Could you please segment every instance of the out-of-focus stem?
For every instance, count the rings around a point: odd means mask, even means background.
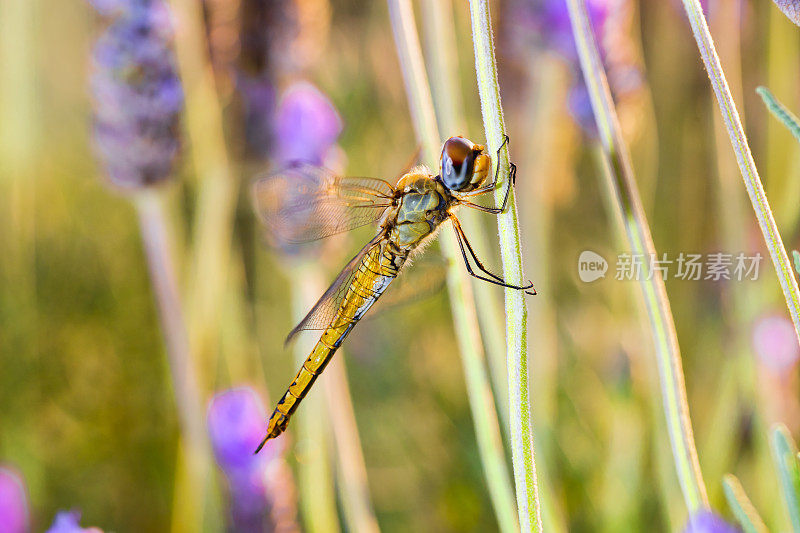
[[[312,533],[338,533],[340,530],[330,452],[330,427],[327,420],[327,412],[320,389],[312,388],[298,412],[293,417],[292,426],[296,431],[297,453],[300,458],[298,466],[298,485],[300,506],[305,528]],[[292,285],[293,315],[297,321],[302,319],[325,289],[325,285],[316,266],[304,261],[289,260],[285,265],[285,271]],[[304,362],[317,340],[314,335],[301,335],[295,342],[294,351],[295,361],[299,368]],[[323,375],[318,386],[325,387],[330,376]],[[342,356],[338,352],[335,357]]]
[[[766,123],[765,133],[762,137],[763,162],[762,170],[767,178],[765,188],[768,196],[772,198],[773,217],[786,236],[795,230],[800,219],[800,212],[797,208],[797,199],[800,195],[800,157],[791,139],[786,136],[781,125],[771,120]],[[789,22],[783,12],[767,2],[763,7],[766,12],[766,25],[763,29],[763,40],[766,53],[759,57],[765,68],[766,86],[779,95],[797,95],[797,91],[800,86],[800,71],[797,67],[800,62],[800,30]],[[743,102],[742,94],[737,91],[734,83],[734,101]],[[718,35],[712,23],[714,29],[722,48],[722,36]],[[731,76],[723,60],[729,83]],[[724,60],[724,51],[719,50]]]
[[[338,456],[338,476],[340,483],[342,496],[341,498],[349,531],[356,533],[375,533],[379,531],[378,523],[371,503],[366,468],[350,394],[343,354],[341,350],[326,368],[326,378],[323,388],[325,392]]]
[[[737,520],[745,533],[766,533],[769,531],[745,492],[738,478],[731,474],[727,474],[723,479],[723,486],[726,498],[731,509]]]
[[[508,476],[497,417],[484,359],[472,288],[460,260],[453,235],[446,232],[441,235],[442,249],[450,264],[448,271],[448,285],[455,330],[464,367],[469,401],[474,421],[479,450],[492,501],[500,528],[504,533],[519,530],[514,514],[513,494]],[[440,139],[439,132],[411,5],[409,0],[388,0],[389,12],[416,134],[422,146],[424,162],[432,168],[437,166]]]
[[[462,134],[466,131],[463,102],[457,83],[459,79],[452,5],[451,0],[430,0],[422,3],[423,13],[423,35],[431,73],[436,73],[430,78],[431,89],[440,128],[449,135]],[[505,426],[508,427],[508,395],[506,374],[504,324],[497,287],[480,280],[472,279],[472,286],[474,291],[477,313],[491,374],[495,397],[496,407]],[[459,214],[459,218],[469,233],[471,242],[477,250],[491,250],[489,226],[494,224],[494,220],[479,212],[463,209]]]
[[[172,249],[171,235],[161,200],[157,191],[145,189],[135,193],[132,198],[139,217],[140,229],[166,347],[182,437],[181,441],[184,466],[188,477],[186,489],[189,493],[186,503],[192,512],[181,513],[180,527],[187,531],[202,530],[204,489],[210,470],[210,446],[205,429],[204,416],[204,405],[196,367],[191,355],[187,331],[180,299]],[[192,523],[184,522],[191,516]]]
[[[625,144],[603,66],[586,11],[585,0],[568,0],[569,13],[583,73],[589,92],[602,148],[601,152],[604,171],[613,191],[613,197],[633,254],[640,254],[644,257],[656,257],[656,252],[634,178],[628,149]],[[656,271],[639,280],[650,321],[655,345],[668,431],[670,436],[675,466],[687,506],[692,513],[708,506],[706,491],[699,465],[689,414],[679,348],[669,302],[661,273]]]
[[[777,273],[779,281],[799,339],[800,341],[800,291],[768,202],[746,138],[739,116],[704,16],[698,0],[682,0],[713,89],[715,93],[746,188]]]
[[[230,167],[223,132],[222,114],[209,57],[202,15],[202,3],[189,0],[169,0],[177,17],[175,46],[179,70],[186,97],[186,124],[195,171],[199,179],[193,247],[191,257],[188,300],[190,313],[190,333],[192,345],[198,355],[210,368],[213,364],[219,331],[221,305],[227,281],[234,210],[238,186]]]
[[[520,527],[522,531],[539,531],[542,529],[534,455],[529,396],[527,349],[527,313],[525,295],[521,290],[505,289],[506,338],[511,449]],[[505,145],[499,156],[500,160],[494,157],[503,142],[506,133],[498,82],[491,21],[487,0],[469,0],[478,89],[489,154],[493,155],[493,171],[499,167],[503,180],[495,190],[495,200],[498,205],[502,202],[510,171],[509,146]],[[515,194],[512,188],[509,198],[507,211],[497,216],[504,278],[507,282],[520,285],[525,282],[523,274],[521,246]]]

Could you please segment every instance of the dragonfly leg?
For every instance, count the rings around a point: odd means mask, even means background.
[[[517,290],[523,290],[526,294],[533,295],[537,294],[532,282],[529,281],[527,285],[521,286],[508,283],[500,277],[486,269],[478,258],[467,238],[457,218],[451,215],[451,218],[458,242],[468,273],[478,279],[492,283],[500,286]],[[489,277],[483,276],[474,272],[467,256],[468,251],[478,269]]]

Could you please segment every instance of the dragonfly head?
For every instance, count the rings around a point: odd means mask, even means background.
[[[476,144],[463,137],[451,137],[444,143],[440,163],[440,174],[443,184],[452,191],[467,192],[481,187],[485,182],[491,168],[491,157],[484,153],[484,146]]]

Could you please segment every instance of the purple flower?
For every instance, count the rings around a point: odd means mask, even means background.
[[[281,97],[274,117],[273,132],[275,143],[275,157],[280,166],[293,161],[303,161],[320,165],[325,161],[326,156],[335,144],[342,129],[340,116],[327,97],[311,84],[306,82],[297,82],[288,87]]]
[[[238,89],[242,99],[246,143],[249,150],[254,154],[264,158],[269,155],[272,142],[272,120],[274,115],[275,99],[275,91],[269,77],[265,75],[257,76],[252,76],[245,74],[239,74],[237,81]]]
[[[0,531],[10,533],[21,533],[29,531],[29,523],[28,506],[25,485],[20,475],[8,468],[4,467],[0,467]]]
[[[566,61],[577,65],[578,57],[571,26],[566,0],[516,0],[510,4],[510,9],[513,14],[512,21],[516,38],[536,47],[548,49],[560,54]],[[607,17],[609,9],[608,4],[610,0],[587,0],[588,15],[596,37],[600,40],[601,30]]]
[[[773,0],[777,7],[793,22],[800,27],[800,0]]]
[[[800,357],[800,345],[792,322],[782,314],[771,314],[759,318],[753,330],[753,346],[761,363],[776,374],[784,374],[794,366]]]
[[[47,531],[47,533],[103,533],[100,529],[95,527],[87,528],[82,528],[80,525],[80,518],[81,516],[79,511],[71,510],[73,511],[62,511],[57,513],[52,525]]]
[[[115,13],[116,18],[98,40],[93,51],[94,72],[91,81],[91,89],[94,101],[94,147],[110,181],[120,187],[129,189],[161,182],[170,176],[179,146],[178,134],[180,113],[183,107],[183,94],[170,47],[173,34],[171,16],[163,0],[92,0],[102,14]]]
[[[209,433],[217,462],[226,476],[230,485],[233,521],[237,531],[263,531],[269,505],[269,498],[266,472],[270,465],[281,453],[281,441],[269,443],[259,455],[253,453],[263,438],[266,425],[266,414],[262,401],[255,391],[246,387],[227,390],[218,394],[211,400],[207,414]]]
[[[691,516],[682,533],[739,533],[740,530],[727,522],[711,511],[707,510],[703,510]]]
[[[516,45],[524,42],[530,47],[549,50],[558,54],[573,67],[575,78],[568,96],[568,109],[576,123],[591,137],[597,134],[589,94],[581,73],[579,59],[573,36],[566,0],[517,0],[511,4],[513,38]],[[643,84],[643,78],[638,63],[637,52],[630,39],[632,12],[631,0],[587,0],[588,16],[607,74],[614,98],[622,98],[638,90]],[[522,53],[528,54],[523,48]]]

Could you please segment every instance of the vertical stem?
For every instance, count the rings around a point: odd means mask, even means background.
[[[199,178],[199,190],[197,198],[195,232],[190,269],[189,290],[190,328],[191,342],[199,357],[209,366],[213,366],[219,332],[221,302],[225,289],[230,261],[230,246],[234,211],[238,186],[230,167],[223,132],[223,118],[209,57],[200,2],[189,0],[170,0],[177,19],[175,44],[179,70],[186,96],[186,123],[195,171]]]
[[[339,350],[334,359],[327,367],[327,377],[323,385],[326,397],[338,455],[338,477],[340,481],[342,496],[341,500],[350,531],[357,533],[377,533],[379,529],[377,520],[371,504],[366,467],[351,399],[343,353]]]
[[[431,0],[422,3],[423,11],[423,31],[425,47],[429,62],[429,71],[436,74],[431,77],[431,90],[441,131],[459,134],[466,131],[463,101],[457,82],[460,78],[458,66],[457,48],[451,0]],[[508,427],[508,396],[506,372],[503,312],[496,287],[481,280],[471,280],[475,296],[477,313],[491,374],[496,406],[504,425]],[[459,219],[469,233],[472,244],[478,250],[491,250],[489,226],[495,222],[481,213],[464,209],[459,215]],[[452,244],[453,258],[459,259],[454,242]]]
[[[186,488],[190,494],[191,513],[179,515],[183,518],[192,515],[193,525],[181,524],[188,530],[202,527],[203,489],[210,471],[210,447],[205,429],[204,416],[204,404],[196,368],[190,352],[188,336],[180,300],[173,256],[170,233],[163,207],[157,191],[144,189],[135,193],[132,199],[137,210],[147,262],[165,342],[182,436],[183,457],[189,482]]]
[[[298,476],[299,500],[305,528],[311,533],[338,533],[340,529],[330,452],[330,427],[327,420],[327,412],[320,389],[328,385],[321,382],[317,387],[312,389],[303,401],[302,408],[295,414],[297,451],[299,457]],[[284,265],[287,276],[292,284],[293,314],[297,321],[301,320],[325,288],[319,272],[312,262],[290,261]],[[316,342],[314,336],[301,336],[295,341],[294,352],[296,365],[302,365]],[[324,375],[321,380],[327,381],[330,376]],[[278,392],[282,395],[283,389]],[[337,353],[335,357],[342,356]]]
[[[448,285],[455,330],[465,373],[468,394],[482,463],[492,501],[501,531],[508,532],[518,531],[519,527],[514,515],[513,493],[508,475],[496,411],[487,373],[472,289],[457,252],[457,245],[452,234],[444,233],[441,237],[443,253],[449,258]],[[430,88],[425,70],[410,0],[388,0],[389,12],[417,137],[422,144],[423,158],[426,164],[433,168],[437,165],[440,140]]]
[[[688,17],[729,135],[746,188],[771,257],[776,269],[779,281],[799,339],[800,341],[800,291],[760,179],[732,96],[704,16],[698,0],[682,0]]]
[[[541,531],[541,523],[533,445],[529,398],[527,350],[527,312],[524,292],[505,288],[506,334],[511,448],[520,526],[523,531]],[[494,155],[502,143],[506,134],[498,83],[491,21],[487,0],[469,0],[475,56],[477,80],[486,137],[489,152]],[[512,188],[507,211],[497,217],[504,277],[509,283],[524,284],[521,247],[515,194]],[[499,166],[501,170],[500,175],[507,179],[510,172],[510,162],[509,149],[507,144],[500,154],[500,162],[493,157],[493,171]],[[495,193],[495,202],[501,203],[506,183],[500,183]]]
[[[655,257],[656,252],[634,178],[628,149],[624,142],[605,73],[586,11],[585,0],[568,0],[569,13],[583,73],[589,92],[602,146],[600,157],[633,254],[640,254],[644,257]],[[675,466],[687,506],[692,513],[708,506],[706,491],[699,465],[689,414],[679,348],[669,302],[661,273],[657,271],[639,280],[653,333],[667,425],[673,452]]]

